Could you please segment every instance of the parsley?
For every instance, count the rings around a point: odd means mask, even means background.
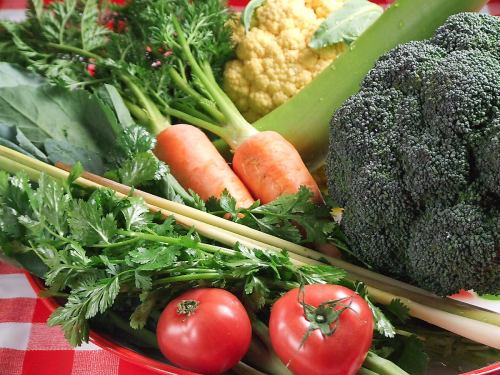
[[[184,289],[206,286],[224,287],[239,295],[256,311],[263,309],[284,291],[306,283],[337,283],[344,279],[345,272],[328,266],[295,266],[285,251],[278,253],[261,249],[253,249],[238,244],[231,248],[224,247],[202,237],[194,231],[179,226],[171,218],[163,219],[159,215],[150,213],[142,200],[135,197],[117,198],[112,191],[105,189],[86,191],[66,181],[61,181],[42,175],[37,184],[33,186],[24,175],[12,176],[0,172],[0,227],[6,229],[0,238],[0,246],[7,256],[20,260],[20,255],[41,261],[45,268],[44,279],[49,288],[48,293],[56,295],[67,294],[66,303],[55,311],[49,319],[49,324],[62,326],[66,336],[73,346],[88,340],[90,319],[114,309],[124,309],[129,312],[131,326],[135,328],[144,327],[158,301],[173,297]],[[80,172],[77,166],[72,179]]]
[[[297,193],[282,196],[267,204],[261,206],[258,201],[248,208],[237,208],[235,199],[229,195],[225,190],[219,199],[212,198],[203,205],[199,204],[197,208],[222,217],[230,216],[233,221],[295,243],[314,243],[319,244],[334,243],[342,249],[347,247],[341,234],[338,224],[332,221],[328,206],[318,206],[311,201],[312,194],[306,187],[301,187]]]

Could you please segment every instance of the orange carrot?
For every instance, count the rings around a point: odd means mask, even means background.
[[[313,200],[318,203],[323,202],[318,186],[305,165],[296,149],[283,136],[273,131],[265,131],[247,138],[235,151],[233,159],[233,168],[236,173],[249,189],[253,195],[259,199],[264,204],[272,201],[282,195],[296,193],[302,185],[310,189],[313,194]]]
[[[189,43],[180,24],[174,17],[173,24],[177,34],[177,39],[183,55],[191,69],[191,73],[198,79],[197,85],[202,85],[209,97],[204,99],[213,102],[221,113],[222,121],[191,123],[219,136],[230,146],[234,153],[233,166],[236,173],[250,190],[253,195],[263,203],[267,203],[284,194],[292,194],[298,192],[300,186],[304,185],[312,191],[314,201],[319,203],[323,202],[319,189],[296,149],[278,133],[270,131],[260,133],[250,124],[244,118],[230,99],[218,85],[207,61],[197,62],[190,49]],[[194,84],[189,90],[185,90],[187,94],[193,96],[192,92],[197,90]],[[183,76],[179,72],[177,76]]]
[[[179,124],[167,128],[157,135],[157,144],[154,151],[157,157],[169,166],[172,174],[184,188],[194,190],[204,201],[213,196],[219,197],[225,188],[236,200],[239,207],[248,207],[255,201],[245,186],[229,166],[206,135],[199,129],[191,125]]]

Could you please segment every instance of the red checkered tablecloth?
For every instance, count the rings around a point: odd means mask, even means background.
[[[144,369],[121,359],[117,356],[90,343],[74,348],[69,345],[63,335],[62,330],[58,327],[47,327],[46,321],[50,313],[41,299],[37,297],[28,280],[21,270],[0,262],[0,375],[148,375],[156,373]]]

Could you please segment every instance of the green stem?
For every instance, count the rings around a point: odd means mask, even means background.
[[[369,370],[363,367],[361,367],[357,375],[381,375],[376,372]]]
[[[272,351],[273,349],[269,334],[269,330],[267,326],[261,320],[254,316],[251,322],[253,331],[257,336],[266,346],[268,350]]]
[[[243,360],[248,363],[267,374],[280,375],[292,375],[290,371],[281,361],[276,355],[273,351],[268,350],[268,348],[260,342],[260,340],[253,336],[250,347]]]
[[[146,112],[140,107],[133,103],[129,101],[124,99],[125,104],[127,108],[131,113],[136,120],[141,124],[146,127],[149,126],[149,122],[150,120]]]
[[[210,116],[193,107],[178,101],[176,102],[172,102],[171,107],[177,110],[193,116],[206,121],[208,122],[212,122],[213,120]]]
[[[107,244],[98,244],[90,246],[90,247],[97,248],[114,248],[123,246],[135,243],[141,240],[138,238],[133,238],[131,239],[130,239],[118,242]]]
[[[199,79],[207,91],[213,98],[220,110],[224,115],[227,121],[225,127],[227,131],[222,138],[228,143],[233,150],[237,149],[240,144],[253,135],[259,132],[244,119],[235,106],[227,96],[205,73],[197,62],[192,54],[182,29],[177,19],[173,17],[172,21],[177,34],[180,46],[194,73]]]
[[[232,368],[232,371],[240,375],[266,375],[266,374],[258,370],[257,370],[250,366],[240,361],[237,365]]]
[[[176,69],[170,67],[169,72],[170,76],[176,85],[183,91],[188,95],[195,99],[198,104],[211,116],[219,123],[224,123],[225,119],[224,115],[216,108],[214,103],[200,94],[190,86],[186,80],[178,73]]]
[[[181,111],[179,111],[171,107],[164,102],[162,104],[162,108],[164,112],[170,115],[178,118],[188,123],[196,126],[215,134],[221,138],[226,135],[227,131],[223,128],[201,119]]]
[[[365,360],[362,366],[367,369],[377,373],[381,375],[409,375],[408,373],[389,360],[383,358],[370,351],[368,352]]]
[[[117,233],[121,235],[137,238],[144,240],[165,243],[172,245],[183,245],[187,239],[183,238],[180,238],[163,236],[152,234],[122,230],[118,230]],[[226,255],[235,255],[237,252],[231,249],[221,247],[200,242],[193,242],[189,246],[211,253],[220,253]]]
[[[47,43],[47,46],[50,48],[56,49],[60,51],[73,53],[84,57],[91,58],[96,60],[100,60],[104,59],[101,56],[89,51],[76,47],[63,44],[51,43]]]
[[[154,285],[161,285],[168,284],[176,282],[185,282],[201,280],[215,280],[224,279],[224,274],[212,272],[210,273],[190,274],[174,276],[159,279],[155,281]]]
[[[134,330],[127,322],[121,318],[115,313],[109,310],[106,315],[107,315],[111,324],[118,328],[124,333],[143,344],[145,346],[158,349],[158,345],[156,335],[152,332],[148,330],[144,329]]]
[[[131,78],[125,75],[121,74],[120,78],[127,86],[134,95],[143,108],[148,114],[150,119],[149,124],[150,129],[153,134],[157,135],[170,126],[171,126],[170,122],[163,116],[158,108],[144,93],[133,81]]]

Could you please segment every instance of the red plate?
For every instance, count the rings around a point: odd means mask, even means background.
[[[96,345],[104,349],[113,353],[123,359],[138,366],[138,367],[149,370],[151,374],[176,375],[202,375],[200,374],[181,369],[176,367],[150,358],[113,342],[92,330],[90,333],[90,341]],[[24,272],[30,284],[37,295],[44,289],[44,286],[40,279],[33,276],[27,272]],[[61,306],[52,298],[43,298],[41,299],[48,309],[52,312],[58,307]]]

